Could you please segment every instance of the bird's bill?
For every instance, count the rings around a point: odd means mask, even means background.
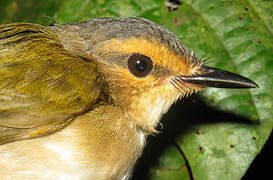
[[[188,76],[179,76],[179,80],[180,78],[184,83],[195,86],[193,85],[204,87],[228,88],[257,88],[258,86],[256,83],[249,79],[240,75],[236,74],[226,71],[220,69],[203,66],[202,69],[202,74],[198,75]]]

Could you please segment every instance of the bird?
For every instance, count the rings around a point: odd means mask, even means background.
[[[199,91],[205,87],[224,88],[255,88],[259,86],[250,79],[237,74],[216,68],[210,67],[183,44],[176,35],[164,27],[147,19],[137,17],[94,18],[88,21],[46,26],[30,23],[14,23],[0,26],[0,179],[101,179],[110,179],[125,180],[131,178],[135,165],[142,153],[149,135],[158,133],[157,127],[163,114],[177,101]]]

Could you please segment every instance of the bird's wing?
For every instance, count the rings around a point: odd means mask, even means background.
[[[95,63],[73,55],[64,49],[59,39],[54,32],[47,27],[31,24],[21,23],[5,25],[0,26],[0,144],[18,139],[34,137],[53,132],[65,125],[66,120],[70,119],[83,112],[91,108],[93,104],[97,101],[102,85],[102,79],[97,71]]]

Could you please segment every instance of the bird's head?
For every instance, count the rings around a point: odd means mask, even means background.
[[[196,57],[194,53],[188,50],[175,35],[165,28],[148,20],[140,18],[108,18],[104,19],[95,19],[87,22],[71,24],[58,27],[60,29],[64,29],[67,31],[61,35],[66,49],[73,52],[88,61],[96,61],[98,65],[98,70],[104,78],[108,94],[111,98],[114,105],[120,107],[134,126],[142,129],[148,132],[155,132],[155,127],[161,117],[177,99],[191,94],[198,91],[204,87],[233,88],[245,88],[258,87],[255,83],[250,80],[239,75],[206,66]],[[73,38],[73,43],[67,43],[64,41],[71,41]],[[74,32],[72,35],[68,32]]]

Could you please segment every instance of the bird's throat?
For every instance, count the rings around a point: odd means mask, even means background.
[[[163,114],[164,114],[168,111],[170,107],[178,98],[184,95],[176,89],[170,84],[164,84],[166,85],[159,86],[148,91],[144,93],[140,96],[137,97],[139,98],[134,98],[133,102],[129,105],[129,108],[127,108],[127,112],[131,121],[133,121],[136,125],[138,127],[148,134],[157,133],[157,131],[155,128],[159,122]]]

